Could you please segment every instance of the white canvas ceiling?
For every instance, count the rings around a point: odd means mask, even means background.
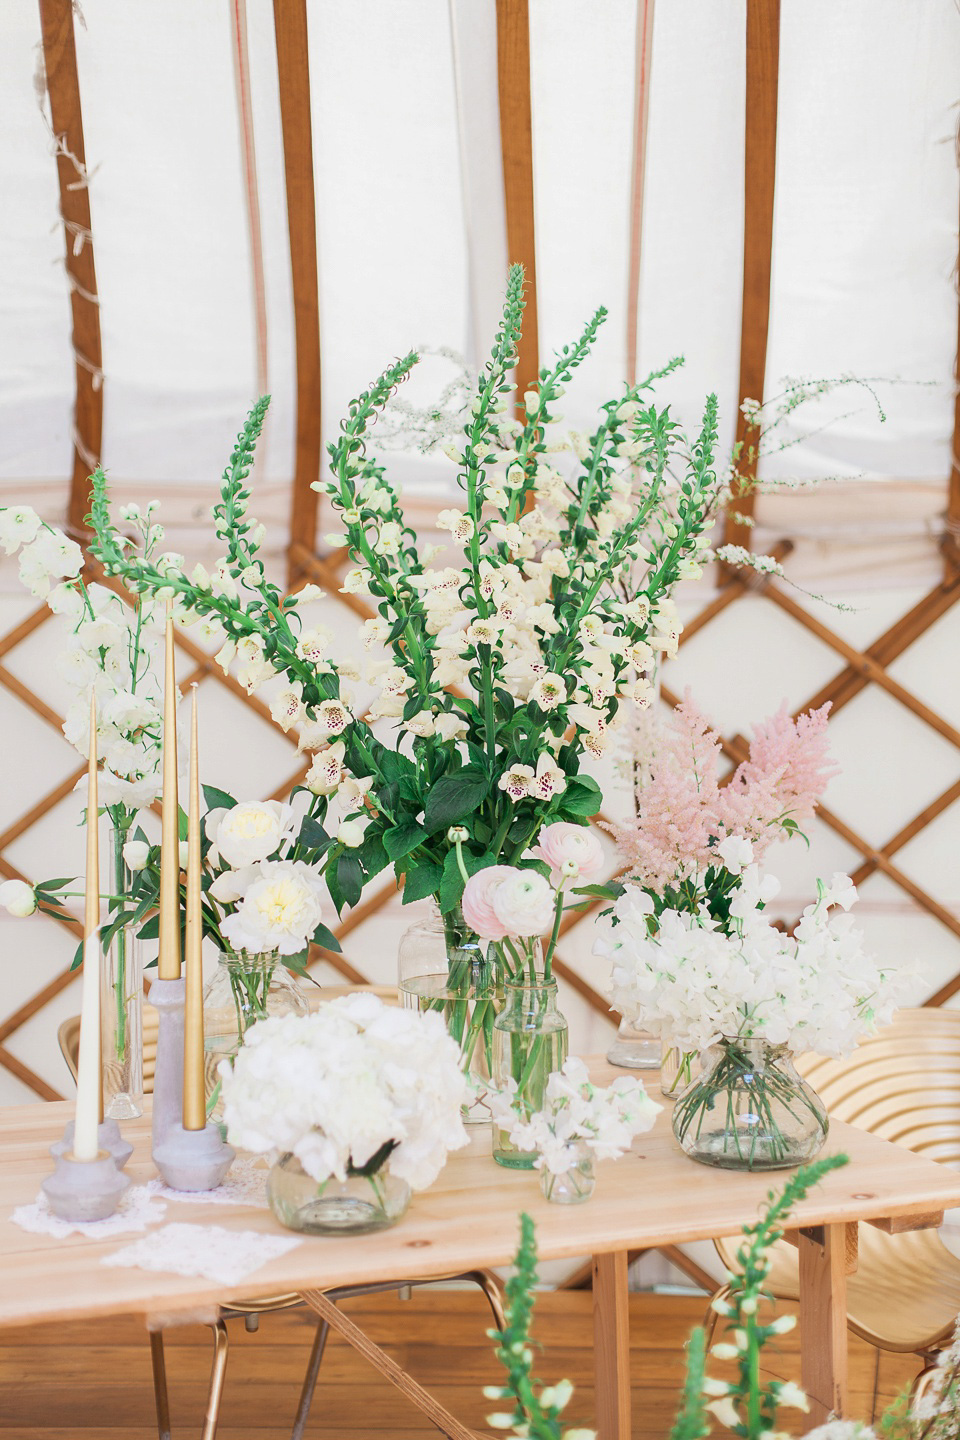
[[[103,460],[120,488],[143,485],[206,498],[249,401],[265,386],[275,396],[259,479],[286,486],[293,471],[295,378],[292,297],[271,1],[83,0],[75,28],[105,360]],[[951,0],[783,0],[768,393],[781,376],[853,373],[913,382],[884,390],[888,422],[879,428],[867,404],[788,453],[790,472],[943,482],[949,470],[956,340],[957,175],[954,139],[960,68],[960,15]],[[498,122],[495,0],[310,0],[309,19],[325,432],[329,436],[351,395],[411,344],[448,345],[475,361],[488,343],[507,257]],[[735,417],[742,267],[745,0],[660,0],[654,15],[638,312],[640,370],[684,352],[688,366],[667,391],[691,420],[708,389],[719,390],[729,440]],[[531,79],[540,354],[543,360],[602,302],[611,316],[565,415],[575,425],[625,377],[638,11],[636,0],[531,0]],[[15,4],[0,13],[0,123],[3,208],[0,214],[0,498],[34,492],[55,515],[71,465],[74,377],[56,169],[36,90],[39,23],[36,5]],[[250,217],[254,199],[261,218],[265,328],[258,334]],[[406,478],[432,488],[449,480],[448,462],[433,457],[401,464]],[[239,66],[237,18],[245,18],[247,67]],[[270,512],[285,516],[285,496],[278,492]],[[253,130],[242,124],[245,85]],[[439,385],[436,365],[421,388]]]

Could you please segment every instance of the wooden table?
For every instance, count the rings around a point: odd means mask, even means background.
[[[595,1197],[587,1204],[572,1207],[549,1204],[541,1197],[537,1173],[506,1171],[491,1161],[489,1132],[476,1134],[469,1149],[453,1156],[433,1188],[416,1196],[406,1217],[394,1229],[359,1238],[310,1238],[233,1288],[169,1274],[100,1266],[100,1258],[137,1238],[132,1235],[101,1242],[78,1236],[62,1241],[27,1234],[6,1219],[14,1206],[32,1201],[51,1166],[46,1147],[60,1136],[71,1106],[58,1103],[0,1109],[0,1326],[125,1313],[188,1315],[221,1302],[286,1291],[317,1291],[390,1279],[414,1279],[509,1263],[516,1249],[519,1211],[533,1215],[542,1260],[593,1255],[597,1418],[601,1440],[630,1440],[627,1252],[734,1234],[756,1219],[768,1190],[782,1183],[784,1173],[756,1176],[707,1168],[683,1157],[670,1131],[670,1106],[623,1160],[600,1164]],[[793,1215],[800,1254],[802,1379],[812,1402],[811,1424],[844,1407],[846,1366],[846,1276],[854,1267],[858,1221],[900,1230],[936,1225],[944,1208],[960,1205],[960,1174],[837,1121],[831,1129],[828,1151],[848,1154],[851,1165],[829,1175]],[[280,1228],[269,1211],[171,1202],[165,1219],[276,1233]],[[123,1126],[136,1149],[126,1171],[136,1183],[156,1174],[149,1159],[149,1121],[145,1118]],[[601,1084],[622,1073],[597,1060],[590,1069]]]

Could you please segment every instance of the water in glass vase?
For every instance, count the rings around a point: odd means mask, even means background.
[[[498,958],[469,930],[458,911],[441,917],[438,911],[430,920],[412,926],[401,939],[398,958],[398,988],[403,1006],[424,1013],[432,1011],[441,1015],[448,1031],[460,1046],[462,1067],[473,1080],[473,1100],[463,1108],[462,1118],[466,1124],[489,1122],[491,1116],[485,1088],[492,1072],[494,1021],[504,1002]]]
[[[506,984],[506,1007],[495,1020],[493,1031],[493,1077],[498,1088],[506,1088],[511,1080],[517,1083],[514,1108],[524,1119],[543,1108],[547,1083],[551,1074],[561,1069],[568,1055],[568,1023],[557,1007],[557,987],[555,981],[526,981]],[[533,1152],[520,1150],[512,1143],[508,1130],[498,1124],[494,1134],[493,1156],[497,1163],[508,1168],[533,1169],[536,1157]]]
[[[221,1061],[236,1054],[249,1027],[267,1016],[295,1014],[304,1015],[308,1012],[308,1005],[297,978],[286,969],[276,954],[255,956],[221,951],[216,972],[204,990],[203,1004],[204,1026],[204,1065],[207,1112],[210,1118],[219,1122],[222,1114],[218,1068]]]

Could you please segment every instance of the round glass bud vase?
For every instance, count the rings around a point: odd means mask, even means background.
[[[800,1076],[786,1047],[773,1046],[763,1039],[726,1038],[703,1053],[701,1074],[678,1096],[673,1115],[673,1132],[686,1154],[699,1162],[723,1168],[757,1171],[793,1167],[812,1159],[824,1145],[828,1130],[827,1112],[820,1098]]]
[[[272,1167],[268,1177],[267,1192],[270,1208],[280,1223],[291,1230],[314,1235],[339,1235],[364,1234],[387,1228],[397,1223],[409,1206],[411,1194],[409,1185],[383,1169],[369,1175],[351,1174],[343,1182],[334,1177],[320,1183],[305,1171],[296,1155],[285,1153]]]
[[[449,1032],[460,1046],[462,1067],[473,1078],[474,1099],[462,1110],[464,1123],[487,1123],[491,1117],[485,1091],[491,1076],[494,1022],[504,1003],[502,973],[495,947],[487,946],[467,926],[459,909],[442,916],[437,908],[431,918],[411,926],[401,938],[398,951],[398,987],[404,1008],[441,1013]]]
[[[104,1118],[120,1120],[141,1116],[143,1110],[143,1040],[142,1036],[143,984],[142,946],[137,937],[140,921],[115,928],[104,948],[101,975],[101,1041],[103,1108]],[[135,908],[137,902],[132,899],[133,876],[123,856],[123,847],[128,839],[133,816],[115,818],[111,830],[110,860],[112,885],[115,895],[124,897],[124,909]]]
[[[547,1083],[551,1074],[561,1069],[568,1055],[568,1023],[557,1008],[557,982],[526,977],[523,981],[507,982],[505,1007],[493,1023],[493,1080],[498,1089],[504,1089],[512,1079],[517,1086],[513,1106],[519,1115],[528,1118],[543,1108]],[[496,1162],[508,1168],[533,1169],[536,1157],[533,1152],[520,1150],[512,1144],[508,1131],[498,1124],[494,1133],[493,1155]]]
[[[596,1182],[593,1153],[583,1139],[573,1142],[571,1147],[575,1152],[575,1156],[566,1170],[558,1174],[543,1166],[540,1173],[540,1182],[542,1194],[549,1202],[563,1204],[577,1204],[588,1200],[593,1194]]]
[[[223,951],[219,953],[217,970],[205,987],[203,998],[205,1087],[208,1112],[211,1119],[220,1120],[223,1105],[219,1098],[220,1079],[218,1069],[220,1061],[236,1054],[248,1029],[256,1022],[269,1016],[304,1015],[308,1013],[308,1004],[298,979],[283,964],[276,954],[253,955]]]
[[[669,1038],[664,1038],[661,1042],[660,1073],[659,1089],[665,1098],[674,1099],[692,1082],[700,1067],[699,1051],[684,1051],[678,1046],[672,1044]]]

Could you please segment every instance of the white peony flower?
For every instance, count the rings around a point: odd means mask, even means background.
[[[31,886],[22,880],[11,879],[0,883],[0,905],[12,915],[21,918],[27,917],[35,912],[37,908],[37,901],[35,893]]]
[[[206,832],[216,854],[234,868],[252,865],[275,854],[286,841],[292,839],[298,827],[297,817],[292,807],[277,801],[241,802],[231,809],[210,811],[206,818]]]
[[[239,894],[237,910],[221,920],[221,932],[233,949],[253,954],[276,953],[283,955],[297,954],[305,947],[322,918],[321,897],[324,888],[318,873],[302,861],[262,861],[235,873],[235,884]]]

